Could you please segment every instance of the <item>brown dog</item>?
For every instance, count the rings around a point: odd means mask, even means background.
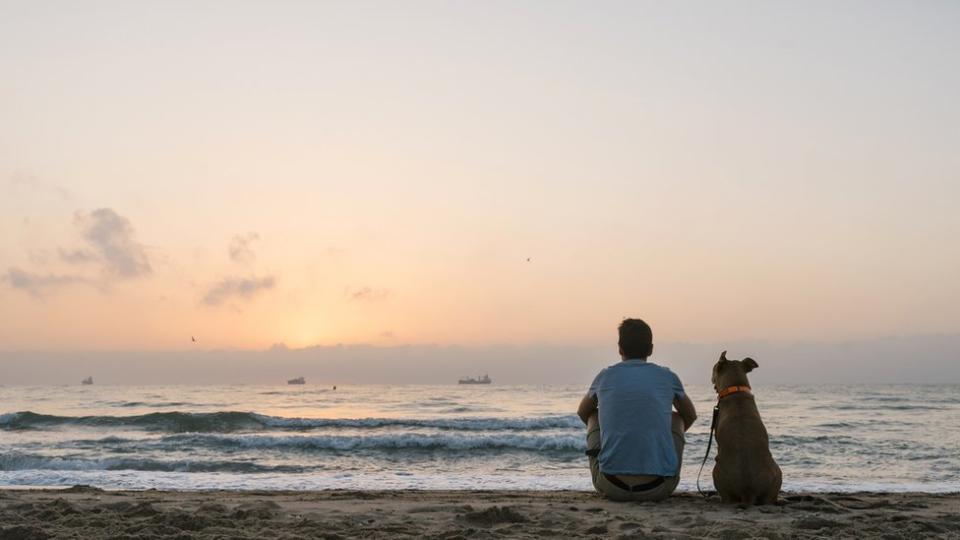
[[[768,435],[761,418],[746,374],[759,366],[751,357],[740,361],[727,360],[725,350],[713,368],[712,381],[718,396],[718,414],[715,431],[718,449],[713,474],[714,484],[723,502],[746,504],[772,504],[777,502],[783,474],[770,453]]]

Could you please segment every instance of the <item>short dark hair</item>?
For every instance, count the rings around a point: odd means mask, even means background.
[[[623,320],[618,329],[619,333],[619,339],[618,344],[624,357],[628,359],[635,358],[646,358],[650,356],[653,348],[652,335],[652,331],[649,325],[640,319],[627,318]]]

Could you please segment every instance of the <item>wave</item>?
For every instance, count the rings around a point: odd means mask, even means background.
[[[893,427],[904,428],[904,427],[921,425],[921,422],[908,421],[901,418],[895,418],[891,419],[883,418],[871,418],[867,419],[860,419],[841,421],[831,421],[812,425],[810,428],[824,430],[846,430],[864,428],[877,429]]]
[[[119,471],[124,470],[170,472],[188,472],[193,473],[206,472],[255,473],[298,473],[305,472],[307,468],[287,465],[268,466],[246,461],[221,461],[175,460],[170,461],[132,458],[114,458],[88,459],[22,454],[0,454],[0,471],[47,470],[70,471],[99,470]]]
[[[822,410],[839,410],[844,411],[848,410],[857,411],[868,411],[872,412],[883,411],[910,411],[914,410],[921,411],[930,410],[930,411],[947,409],[946,407],[931,405],[914,404],[896,405],[870,404],[841,404],[839,405],[821,405],[812,407],[813,409]]]
[[[62,416],[41,414],[28,411],[0,415],[0,429],[15,430],[49,429],[61,426],[121,427],[137,427],[153,431],[182,432],[227,432],[263,428],[263,424],[252,413],[238,412],[195,413],[175,412],[151,413],[142,415],[124,416]]]
[[[570,452],[580,456],[585,448],[585,437],[581,435],[530,435],[508,434],[472,435],[437,433],[433,434],[407,433],[376,435],[276,435],[195,433],[170,435],[157,439],[139,440],[110,437],[99,442],[115,445],[128,445],[155,450],[182,448],[212,448],[222,450],[253,449],[289,449],[313,451],[386,451],[401,450],[434,451],[507,451]]]
[[[114,406],[127,408],[146,407],[162,408],[171,407],[175,407],[196,406],[197,404],[186,402],[171,401],[169,402],[153,402],[131,401],[126,401],[124,402],[116,402],[108,403],[109,405]]]
[[[129,416],[62,416],[41,414],[30,411],[25,411],[0,415],[0,430],[29,430],[54,428],[60,426],[129,427],[153,431],[171,432],[224,433],[270,429],[279,430],[283,429],[304,431],[314,429],[405,427],[410,428],[431,428],[443,430],[482,431],[500,430],[513,431],[530,431],[563,428],[578,428],[582,425],[575,415],[561,415],[527,418],[441,418],[419,419],[379,418],[336,419],[292,418],[272,416],[249,412],[228,411],[208,413],[162,412]]]
[[[321,419],[287,418],[256,415],[267,427],[304,429],[317,428],[369,428],[392,427],[413,427],[473,431],[504,430],[538,430],[564,428],[581,428],[583,423],[574,415],[562,415],[528,418],[460,418],[406,419],[384,418],[342,419]]]

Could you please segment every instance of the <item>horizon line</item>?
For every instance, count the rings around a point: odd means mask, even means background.
[[[498,348],[562,348],[577,349],[616,346],[616,341],[588,343],[551,343],[547,342],[474,344],[454,343],[438,343],[434,342],[386,344],[369,342],[316,344],[294,347],[282,342],[275,343],[265,348],[232,348],[228,347],[210,348],[75,348],[30,348],[8,349],[0,347],[0,354],[17,353],[210,353],[254,353],[277,352],[300,352],[321,349],[365,348],[378,349],[423,348],[479,349]],[[960,338],[960,333],[933,332],[920,334],[868,336],[860,337],[817,339],[802,339],[739,338],[727,341],[717,340],[685,340],[655,341],[653,346],[715,346],[721,343],[732,344],[757,344],[778,346],[815,345],[813,346],[857,344],[873,341],[905,340],[939,338]]]

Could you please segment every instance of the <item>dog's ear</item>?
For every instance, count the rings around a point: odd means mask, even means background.
[[[720,356],[719,361],[720,362],[726,362],[727,360],[726,355],[727,351],[723,351]]]
[[[750,357],[743,359],[742,364],[744,367],[744,372],[749,372],[758,367],[757,362]]]

